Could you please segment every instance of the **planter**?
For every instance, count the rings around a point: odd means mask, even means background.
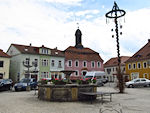
[[[63,81],[55,81],[54,84],[57,85],[65,85],[67,83]]]

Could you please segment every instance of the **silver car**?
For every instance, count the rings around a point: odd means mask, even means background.
[[[145,78],[138,78],[134,79],[130,81],[125,83],[126,87],[130,88],[133,87],[131,88],[136,87],[141,87],[141,86],[145,87],[150,86],[150,80],[149,80]]]

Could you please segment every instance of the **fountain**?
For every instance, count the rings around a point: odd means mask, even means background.
[[[97,85],[95,84],[78,84],[76,83],[72,84],[70,80],[70,75],[74,72],[76,71],[68,70],[62,70],[64,71],[60,71],[63,72],[65,74],[67,82],[67,84],[42,84],[38,85],[38,98],[42,100],[53,101],[74,101],[83,100],[90,99],[86,97],[81,94],[80,92],[97,92]]]

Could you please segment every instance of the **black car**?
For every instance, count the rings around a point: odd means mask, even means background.
[[[10,79],[0,79],[0,88],[1,92],[3,90],[11,90],[13,86],[13,81]]]
[[[27,78],[25,78],[23,79],[14,85],[15,91],[21,90],[19,91],[23,90],[27,90],[27,87],[30,86],[30,89],[35,89],[37,87],[37,83],[36,79],[32,78],[31,79]]]

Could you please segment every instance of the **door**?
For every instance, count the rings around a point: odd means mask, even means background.
[[[140,86],[147,86],[146,81],[147,80],[143,78],[142,80],[141,78],[141,82]]]
[[[134,81],[134,87],[137,87],[141,85],[140,79],[138,79]]]
[[[144,73],[143,76],[143,78],[149,79],[149,77],[148,73]]]

